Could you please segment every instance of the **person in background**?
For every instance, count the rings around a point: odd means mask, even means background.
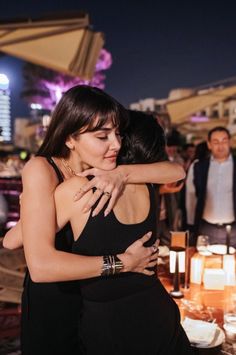
[[[167,136],[166,151],[169,161],[175,162],[180,164],[183,165],[184,165],[184,161],[179,152],[180,146],[180,140],[174,136]]]
[[[209,236],[210,243],[225,244],[226,240],[226,225],[230,225],[232,229],[231,232],[231,245],[236,247],[236,185],[236,160],[231,153],[230,132],[224,127],[218,126],[209,131],[207,141],[207,145],[210,152],[210,157],[200,159],[194,162],[188,173],[186,184],[186,199],[187,223],[192,227],[193,233],[193,237],[192,244],[196,244],[196,239],[199,234],[204,234]]]
[[[90,181],[90,188],[96,188],[83,209],[82,219],[98,199],[98,205],[93,211],[94,218],[106,203],[105,216],[110,212],[125,183],[148,182],[162,183],[180,179],[184,174],[182,170],[178,165],[167,162],[145,165],[145,171],[141,165],[125,165],[115,169],[117,156],[120,145],[120,135],[127,124],[127,114],[123,107],[115,100],[101,90],[85,86],[76,86],[65,93],[54,111],[46,136],[37,156],[29,161],[25,166],[22,173],[23,191],[21,202],[21,221],[4,237],[4,246],[14,248],[23,244],[29,272],[26,276],[22,301],[22,354],[26,355],[49,354],[78,354],[78,316],[81,310],[80,293],[77,282],[70,282],[75,280],[99,276],[103,269],[103,256],[88,256],[71,254],[72,236],[70,225],[66,224],[60,233],[56,234],[56,221],[54,195],[54,191],[58,184],[73,177],[78,173],[91,166],[90,151],[83,148],[83,142],[87,144],[94,142],[99,149],[95,167],[103,162],[104,172]],[[131,271],[144,273],[149,276],[154,273],[146,268],[152,266],[157,257],[153,247],[144,248],[143,244],[151,237],[146,234],[133,243],[128,249],[117,255],[123,266],[121,272]],[[86,187],[82,187],[80,191],[84,194]],[[83,141],[86,136],[92,139]],[[81,163],[86,157],[86,164]],[[103,155],[100,149],[104,150]]]
[[[186,172],[188,171],[189,167],[195,158],[195,154],[196,146],[192,143],[185,143],[182,148],[181,155],[183,159],[183,165]]]

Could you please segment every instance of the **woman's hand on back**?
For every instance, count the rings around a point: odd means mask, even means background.
[[[96,216],[104,207],[107,202],[109,201],[105,211],[104,210],[104,215],[107,216],[113,208],[124,187],[126,180],[126,176],[116,169],[109,171],[107,171],[95,168],[92,168],[76,175],[85,177],[90,176],[94,176],[92,180],[87,183],[76,193],[74,197],[74,201],[79,200],[84,194],[90,190],[96,188],[92,196],[84,207],[84,212],[89,211],[96,203],[99,199],[99,201],[96,207],[93,211],[92,216]]]
[[[150,231],[141,238],[136,241],[127,248],[124,254],[117,255],[122,261],[124,265],[124,272],[130,271],[135,272],[142,273],[149,276],[154,275],[154,271],[148,270],[148,268],[152,268],[156,266],[157,262],[158,255],[158,251],[159,239],[153,245],[149,247],[145,247],[144,245],[151,237],[152,233]]]

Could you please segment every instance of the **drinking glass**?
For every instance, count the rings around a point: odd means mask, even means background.
[[[209,245],[209,237],[206,235],[199,235],[197,239],[196,247],[200,255],[211,255],[211,253],[208,249]]]
[[[224,308],[224,325],[223,325],[226,335],[227,340],[232,343],[236,343],[236,295],[234,292],[231,296],[230,300],[227,303]]]

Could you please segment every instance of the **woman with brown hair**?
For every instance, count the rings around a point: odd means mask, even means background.
[[[116,160],[120,147],[120,137],[127,123],[127,114],[121,105],[108,95],[98,89],[84,86],[79,86],[71,89],[64,95],[55,110],[44,141],[37,157],[27,163],[22,173],[23,191],[21,203],[21,222],[17,228],[21,231],[29,274],[27,275],[22,300],[22,354],[78,354],[78,344],[76,340],[78,314],[81,310],[80,305],[79,286],[70,281],[100,276],[104,265],[104,258],[100,256],[91,256],[70,254],[71,240],[65,245],[68,226],[61,235],[55,237],[56,231],[56,220],[54,196],[54,191],[59,182],[72,178],[77,173],[89,167],[98,167],[111,172],[95,179],[96,190],[95,194],[96,198],[102,197],[103,203],[108,201],[108,208],[111,208],[125,183],[138,181],[143,182],[153,180],[154,175],[157,182],[169,182],[183,177],[183,171],[179,166],[168,163],[153,164],[143,170],[140,165],[128,166],[123,166],[116,170]],[[147,269],[156,263],[156,248],[151,246],[146,248],[142,245],[151,237],[146,234],[120,253],[115,253],[122,264],[122,273],[128,271],[139,272],[149,276],[154,272]],[[4,243],[6,247],[12,236],[16,230],[7,235]],[[88,215],[83,210],[78,218],[82,220]],[[89,149],[98,154],[94,157]],[[91,138],[85,142],[84,137]],[[68,238],[71,239],[71,231]]]

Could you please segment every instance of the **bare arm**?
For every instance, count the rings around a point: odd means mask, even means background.
[[[184,185],[184,182],[182,182],[179,184],[174,183],[164,184],[160,186],[160,191],[159,189],[160,194],[164,194],[169,193],[167,194],[174,193],[180,192]]]
[[[118,166],[116,169],[125,175],[128,183],[153,183],[160,184],[171,183],[185,178],[185,172],[183,168],[180,164],[174,162],[164,161],[166,162],[161,162],[150,164],[146,164],[124,165]]]
[[[57,183],[54,171],[43,158],[34,158],[24,166],[22,175],[23,189],[23,193],[21,203],[21,216],[22,234],[26,261],[33,281],[38,282],[47,282],[73,280],[95,277],[100,275],[102,267],[102,257],[93,257],[77,255],[56,250],[54,245],[56,230],[56,219],[54,197],[54,193]],[[155,259],[157,255],[153,254],[153,248],[144,248],[143,243],[150,237],[146,235],[133,244],[133,249],[128,248],[126,253],[119,255],[125,266],[125,271],[129,271],[134,270],[135,266],[141,270],[148,266],[151,259]]]
[[[105,216],[111,211],[125,183],[152,183],[161,184],[172,183],[184,179],[186,174],[183,168],[180,164],[173,162],[166,161],[150,164],[139,164],[121,165],[111,171],[106,171],[95,168],[89,169],[77,175],[85,177],[91,175],[95,177],[87,183],[75,194],[74,199],[76,201],[82,197],[85,193],[95,187],[97,189],[94,194],[85,207],[85,210],[89,210],[101,196],[98,191],[107,191],[111,193],[111,197],[105,212]],[[101,209],[107,201],[106,196],[102,196],[103,197],[94,211],[94,215],[98,214]]]

